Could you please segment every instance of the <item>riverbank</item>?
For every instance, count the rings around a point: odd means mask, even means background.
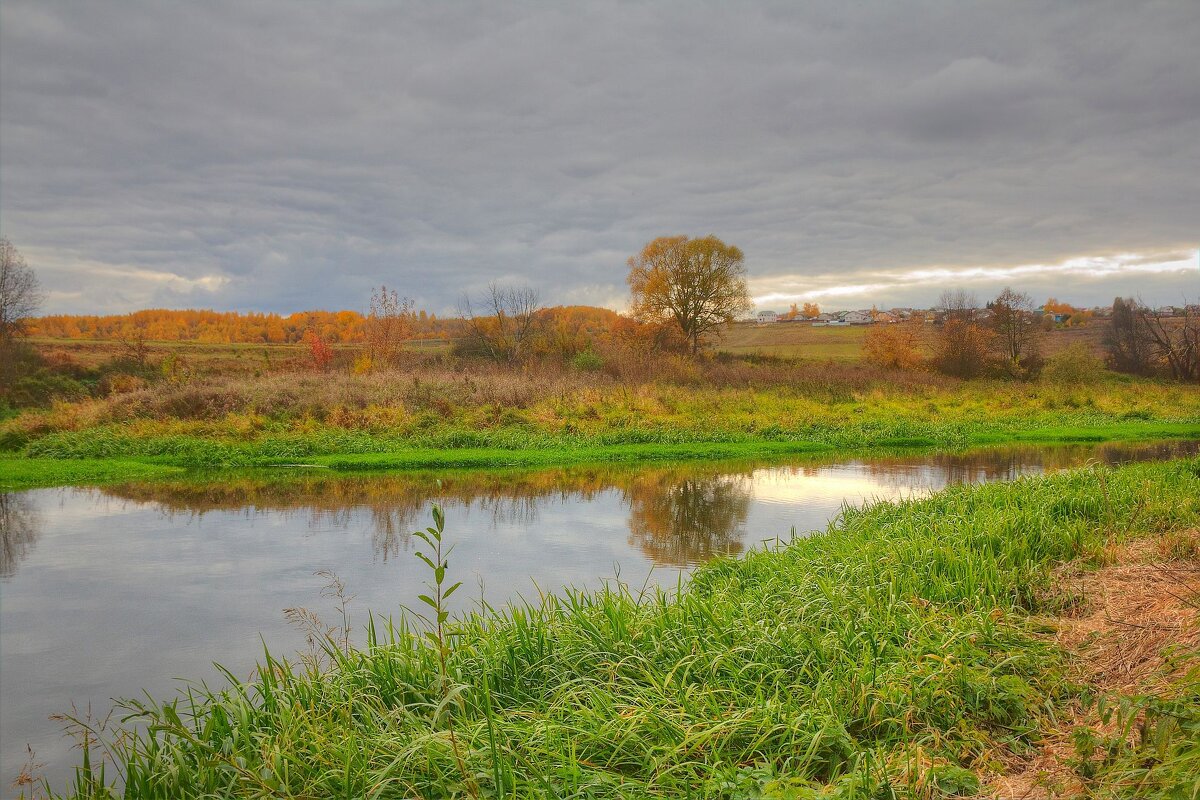
[[[303,464],[342,471],[559,466],[590,463],[755,457],[890,447],[961,448],[980,445],[1200,438],[1200,391],[1193,387],[1114,375],[1072,384],[987,380],[964,382],[928,373],[891,371],[855,366],[771,361],[701,359],[696,362],[668,361],[657,378],[625,383],[607,375],[541,366],[537,372],[477,364],[469,370],[436,364],[364,375],[298,372],[159,383],[92,399],[27,410],[0,423],[0,485],[8,489],[161,474],[181,468],[237,468]]]
[[[664,432],[637,430],[599,436],[541,436],[519,429],[444,432],[416,440],[416,446],[395,438],[322,430],[301,436],[266,436],[242,442],[196,436],[134,436],[116,427],[47,436],[26,447],[23,455],[0,456],[0,491],[65,485],[176,477],[188,469],[240,469],[260,467],[320,468],[346,472],[554,467],[593,464],[760,458],[819,453],[889,449],[951,448],[1011,444],[1051,444],[1200,439],[1200,423],[1116,420],[1098,426],[1096,419],[1077,419],[1074,425],[984,425],[972,423],[818,426],[792,431],[772,431],[757,434]]]
[[[1110,564],[1126,545],[1159,537],[1162,563],[1194,566],[1200,517],[1200,460],[1086,469],[1011,483],[949,489],[929,498],[847,511],[828,531],[769,552],[711,562],[675,597],[618,586],[462,620],[449,620],[442,639],[431,643],[416,624],[375,622],[361,649],[331,640],[316,665],[267,661],[256,680],[218,693],[197,688],[179,705],[141,701],[128,707],[156,733],[111,742],[130,797],[249,796],[761,797],[864,796],[885,792],[926,797],[972,794],[1029,762],[1068,710],[1097,697],[1075,669],[1086,655],[1055,641],[1047,618],[1070,615],[1083,601],[1061,571],[1069,561],[1083,575]],[[1080,758],[1078,779],[1102,792],[1135,774],[1142,796],[1165,793],[1195,779],[1198,680],[1174,673],[1154,687],[1154,698],[1129,701],[1148,721],[1151,738],[1115,745],[1111,759]],[[92,783],[69,796],[103,796]],[[91,765],[99,771],[100,748],[91,748]],[[1172,663],[1187,666],[1186,653],[1176,651]]]

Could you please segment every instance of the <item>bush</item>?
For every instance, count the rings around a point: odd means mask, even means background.
[[[1077,342],[1048,359],[1042,374],[1043,380],[1059,385],[1084,384],[1093,384],[1101,380],[1105,373],[1104,363],[1083,343]]]
[[[941,328],[934,362],[939,370],[948,375],[961,378],[974,378],[987,374],[992,368],[991,350],[993,335],[990,331],[971,321],[953,318],[946,321]]]
[[[369,375],[374,371],[374,362],[370,354],[364,353],[356,358],[353,362],[351,370],[351,374],[356,376]]]
[[[31,375],[17,379],[8,393],[13,405],[19,407],[48,407],[56,400],[68,400],[72,401],[85,399],[90,396],[89,388],[85,384],[70,377],[53,373],[43,369]]]
[[[579,352],[571,361],[573,367],[579,370],[587,372],[593,372],[598,371],[604,367],[604,361],[594,350],[589,349]]]
[[[863,343],[863,357],[868,363],[881,367],[895,369],[916,369],[925,362],[920,347],[923,325],[923,319],[896,325],[875,325],[867,333]]]

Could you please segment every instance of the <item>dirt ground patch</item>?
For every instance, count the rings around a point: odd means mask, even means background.
[[[1135,541],[1106,551],[1108,565],[1093,571],[1073,562],[1059,570],[1057,586],[1070,603],[1063,615],[1047,620],[1055,629],[1054,638],[1073,657],[1069,677],[1092,688],[1100,695],[1113,696],[1151,692],[1165,688],[1188,667],[1170,654],[1200,648],[1200,530]],[[1048,731],[1033,758],[1013,759],[1004,774],[989,782],[986,796],[1011,800],[1038,800],[1077,796],[1085,790],[1069,763],[1076,756],[1071,733],[1082,725],[1112,735],[1116,724],[1104,725],[1095,712],[1070,708],[1058,726]]]

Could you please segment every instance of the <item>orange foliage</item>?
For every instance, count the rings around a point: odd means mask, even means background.
[[[95,316],[91,315],[56,315],[37,318],[31,327],[33,335],[57,338],[103,340],[133,340],[139,338],[156,341],[192,341],[212,343],[297,343],[303,341],[306,332],[312,330],[328,343],[357,343],[365,340],[366,317],[355,311],[309,311],[290,314],[221,312],[209,310],[177,310],[151,309],[124,315]],[[414,338],[447,338],[459,335],[459,320],[441,320],[422,311],[415,322]]]
[[[1094,312],[1088,309],[1081,309],[1051,297],[1046,302],[1043,307],[1044,314],[1049,315],[1063,314],[1068,316],[1064,323],[1069,327],[1086,326],[1094,317]]]
[[[1046,302],[1043,307],[1044,314],[1064,314],[1071,315],[1076,313],[1077,309],[1069,304],[1064,302],[1060,302],[1055,298],[1051,297]]]
[[[579,353],[611,340],[623,317],[610,309],[588,306],[559,306],[540,310],[538,314],[540,334],[534,344],[535,351],[542,355],[550,355],[565,358],[571,358]]]
[[[320,371],[324,371],[328,369],[333,359],[333,352],[328,343],[313,331],[308,331],[305,335],[305,340],[308,346],[314,368]]]
[[[889,368],[914,369],[922,365],[924,359],[920,348],[923,323],[910,321],[900,325],[877,325],[870,328],[863,342],[863,355],[865,360],[875,365]]]
[[[821,312],[818,304],[810,302],[805,302],[800,313],[806,318],[811,319],[817,317]]]

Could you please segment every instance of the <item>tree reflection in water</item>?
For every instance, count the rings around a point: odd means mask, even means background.
[[[1020,475],[1098,462],[1111,464],[1196,454],[1197,442],[1169,443],[1002,447],[952,453],[875,451],[855,459],[842,454],[798,457],[788,466],[751,461],[679,464],[671,466],[597,465],[548,470],[435,471],[376,475],[339,475],[322,472],[281,474],[247,473],[219,479],[128,484],[102,489],[104,494],[158,505],[168,513],[202,514],[211,510],[307,514],[309,525],[348,528],[366,511],[376,556],[386,560],[410,549],[410,531],[423,525],[431,503],[484,513],[493,525],[534,526],[541,509],[551,502],[589,503],[603,493],[616,493],[629,508],[628,541],[656,565],[689,566],[719,555],[741,553],[754,492],[755,471],[764,468],[790,476],[818,476],[847,468],[879,487],[907,488],[1010,479]],[[8,571],[36,537],[30,520],[33,508],[26,503],[21,511],[6,511],[5,566]]]
[[[749,474],[681,475],[672,471],[661,471],[634,481],[626,492],[630,508],[629,543],[637,547],[656,565],[681,566],[694,565],[717,556],[741,552],[744,529],[752,498],[752,482]]]
[[[10,577],[15,573],[19,563],[29,555],[36,543],[41,531],[41,521],[37,509],[28,495],[16,493],[0,493],[0,578]]]
[[[723,463],[674,467],[591,466],[557,470],[399,474],[364,476],[334,476],[327,473],[284,476],[245,475],[221,481],[168,481],[107,486],[102,493],[133,501],[156,503],[168,514],[202,515],[208,511],[291,512],[306,514],[309,526],[350,527],[358,510],[367,512],[375,551],[384,561],[409,549],[411,531],[423,523],[422,516],[435,499],[446,507],[482,511],[493,525],[535,525],[541,506],[550,501],[589,502],[602,492],[616,491],[630,509],[630,543],[640,548],[655,564],[692,565],[718,554],[741,552],[741,535],[752,498],[748,465]]]

